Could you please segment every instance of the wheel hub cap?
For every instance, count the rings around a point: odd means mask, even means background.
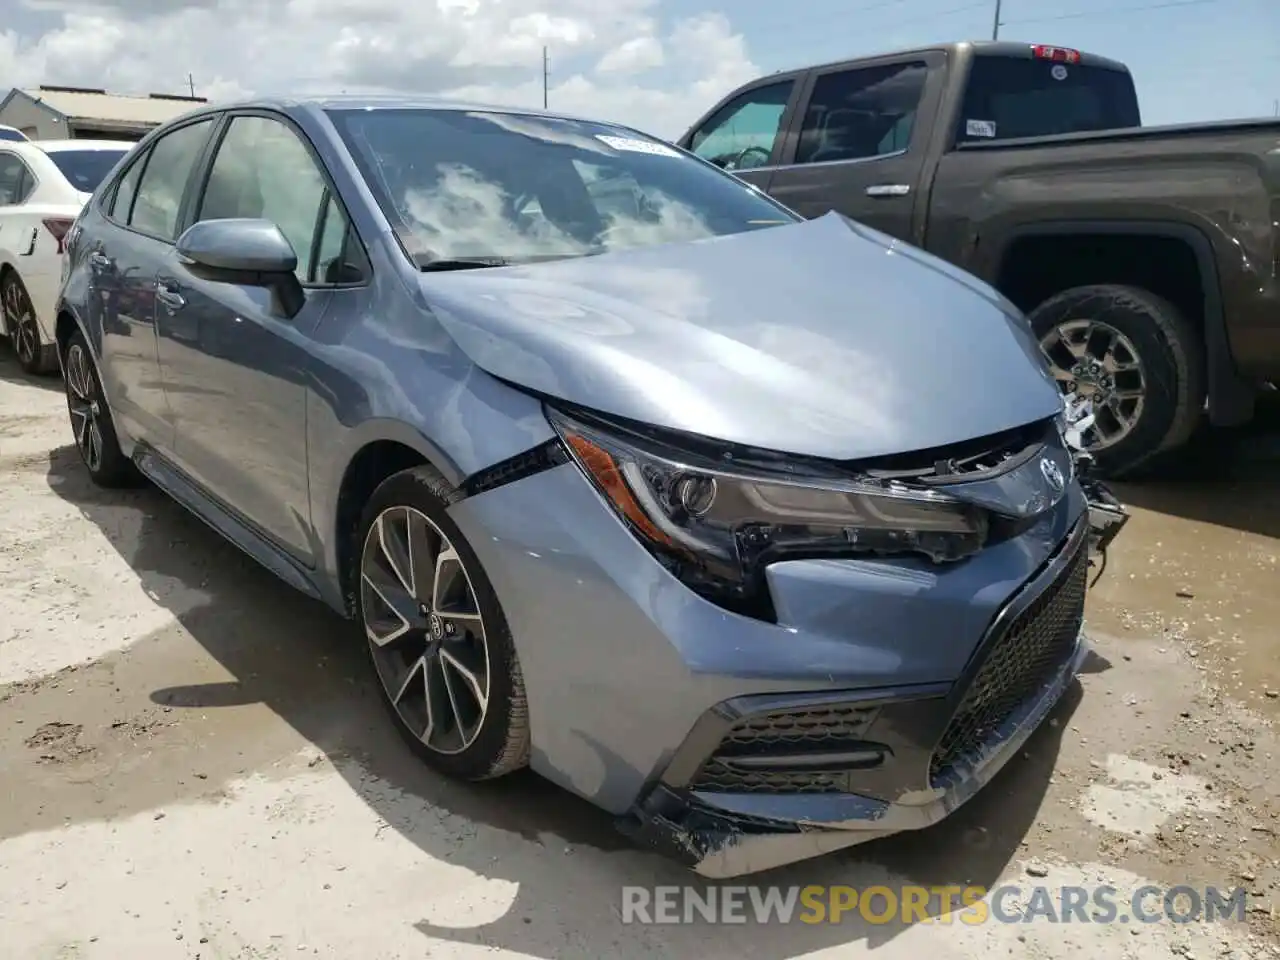
[[[361,557],[361,610],[377,673],[400,718],[431,751],[454,755],[469,747],[479,733],[487,713],[490,679],[490,662],[485,625],[466,566],[446,535],[422,512],[410,507],[395,507],[384,511],[370,528]]]
[[[1074,393],[1093,401],[1095,423],[1085,435],[1085,447],[1091,451],[1096,451],[1113,445],[1131,433],[1143,415],[1147,381],[1144,364],[1131,339],[1109,324],[1100,321],[1080,319],[1063,321],[1043,337],[1040,346],[1050,372],[1064,394]]]
[[[65,385],[68,404],[77,449],[86,465],[92,471],[97,471],[101,465],[103,452],[102,411],[100,403],[96,398],[96,384],[90,362],[81,346],[77,344],[71,347],[66,356]]]

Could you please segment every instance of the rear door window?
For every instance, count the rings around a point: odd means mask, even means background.
[[[976,142],[1116,129],[1141,125],[1135,88],[1128,72],[1095,65],[1056,63],[1041,59],[988,56],[974,58],[957,133],[958,142]]]
[[[212,118],[186,125],[160,137],[155,141],[138,186],[129,221],[131,227],[156,238],[171,241],[175,239],[181,206],[187,184],[209,136],[213,123]]]
[[[13,153],[0,153],[0,206],[17,205],[23,203],[34,187],[34,183],[24,162]]]
[[[797,164],[869,159],[904,152],[909,144],[928,71],[925,62],[912,62],[862,67],[830,73],[818,78],[805,113],[795,160]]]

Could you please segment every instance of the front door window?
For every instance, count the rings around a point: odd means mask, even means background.
[[[794,80],[785,80],[778,83],[752,89],[727,103],[693,134],[689,145],[693,153],[727,170],[744,170],[769,165],[781,129],[782,119],[794,86]]]

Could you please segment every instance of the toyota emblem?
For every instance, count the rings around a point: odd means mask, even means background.
[[[1040,468],[1044,478],[1052,490],[1056,493],[1062,492],[1065,487],[1065,480],[1063,472],[1056,462],[1046,457],[1040,460]]]

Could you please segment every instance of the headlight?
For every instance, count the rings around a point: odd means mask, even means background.
[[[601,426],[548,409],[548,417],[581,469],[638,537],[688,585],[718,601],[744,602],[759,590],[763,568],[773,560],[798,556],[923,555],[938,563],[963,559],[977,551],[987,538],[987,514],[930,489],[837,476],[808,476],[739,465],[726,454],[722,463],[708,455],[674,450],[616,426]]]

